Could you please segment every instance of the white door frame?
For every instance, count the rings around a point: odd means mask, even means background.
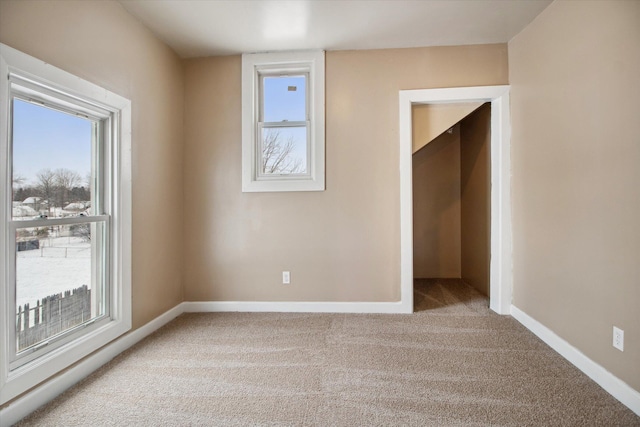
[[[512,294],[512,246],[510,182],[511,173],[510,160],[510,136],[509,85],[491,86],[414,90],[399,90],[400,176],[400,221],[401,243],[401,303],[403,312],[411,313],[413,309],[413,211],[412,186],[412,104],[438,104],[472,102],[491,102],[491,227],[490,280],[490,308],[500,314],[509,314]]]

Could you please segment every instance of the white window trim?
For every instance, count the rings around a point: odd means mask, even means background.
[[[301,52],[287,52],[246,54],[242,55],[242,192],[320,191],[325,190],[325,152],[324,51],[305,51]],[[290,72],[304,70],[309,73],[309,97],[308,101],[309,115],[308,174],[300,174],[260,177],[258,168],[260,155],[257,149],[259,132],[258,123],[260,104],[259,71],[275,69]]]
[[[111,165],[109,173],[113,175],[114,191],[112,197],[110,246],[111,250],[111,321],[90,330],[79,338],[60,346],[36,359],[12,370],[9,366],[10,341],[9,327],[15,327],[15,316],[13,305],[8,299],[11,282],[8,274],[7,257],[0,256],[0,404],[4,404],[26,391],[38,385],[131,329],[131,102],[127,99],[3,44],[0,44],[0,154],[0,243],[3,254],[11,250],[8,222],[11,217],[11,197],[8,184],[11,178],[8,163],[10,158],[9,129],[9,73],[13,74],[100,106],[112,113],[114,143],[110,155]]]

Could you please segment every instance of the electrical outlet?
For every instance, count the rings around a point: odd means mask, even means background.
[[[282,274],[282,283],[285,284],[290,284],[290,272],[288,271],[283,271]]]
[[[613,329],[613,346],[621,351],[623,351],[624,347],[624,331],[614,326]]]

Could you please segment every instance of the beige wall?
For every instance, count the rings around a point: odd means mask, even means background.
[[[181,257],[183,212],[182,207],[183,71],[178,57],[129,14],[116,2],[80,1],[0,1],[0,41],[8,45],[124,96],[132,101],[133,221],[133,263],[132,267],[133,325],[137,327],[146,323],[182,301],[182,264]]]
[[[326,52],[326,191],[309,193],[241,193],[241,161],[240,56],[186,60],[185,75],[186,136],[185,159],[185,300],[314,301],[398,301],[400,297],[398,90],[406,89],[507,84],[507,54],[505,44],[477,46]],[[291,270],[292,284],[287,286],[281,284],[281,270]]]
[[[463,118],[478,108],[483,103],[479,102],[472,103],[430,104],[419,104],[412,106],[412,144],[414,153],[423,147]]]
[[[460,160],[460,125],[454,125],[451,134],[445,132],[433,140],[413,155],[413,261],[415,278],[461,278],[461,247]]]
[[[461,205],[461,277],[468,283],[484,294],[489,295],[490,232],[490,158],[489,153],[491,138],[491,104],[487,103],[461,121],[460,126],[460,165],[461,181],[460,185]]]
[[[509,44],[512,122],[514,285],[514,304],[635,389],[640,391],[640,122],[640,1],[577,2],[555,1]],[[615,324],[626,332],[624,353],[612,348],[612,328]]]

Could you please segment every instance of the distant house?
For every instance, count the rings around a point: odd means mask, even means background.
[[[78,212],[85,210],[85,204],[81,202],[72,202],[74,203],[70,203],[63,208],[65,211]]]
[[[38,205],[43,203],[42,199],[39,197],[32,196],[25,199],[22,203],[25,205]]]
[[[44,200],[40,197],[34,196],[33,196],[26,198],[22,203],[22,205],[28,206],[37,211],[41,211],[43,209],[47,209],[49,204],[47,200]]]
[[[23,205],[19,205],[21,206],[13,206],[12,209],[12,215],[14,218],[17,217],[30,217],[37,216],[38,212],[31,207],[29,206]]]

